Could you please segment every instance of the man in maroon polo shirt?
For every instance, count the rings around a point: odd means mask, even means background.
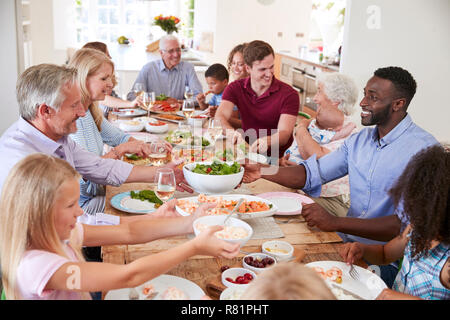
[[[224,91],[221,103],[214,117],[221,120],[223,128],[230,132],[233,128],[229,122],[235,104],[238,108],[242,122],[242,127],[246,141],[250,143],[250,151],[254,152],[265,153],[274,157],[281,157],[293,141],[293,131],[299,109],[299,97],[297,92],[288,85],[274,77],[274,52],[271,46],[265,42],[256,40],[249,43],[244,50],[243,55],[249,77],[235,81],[228,85]],[[243,138],[234,132],[234,141],[238,141]]]

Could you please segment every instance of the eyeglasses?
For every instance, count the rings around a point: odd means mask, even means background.
[[[168,50],[162,49],[162,51],[164,51],[170,54],[172,54],[176,52],[177,53],[181,53],[181,48],[179,47],[177,48],[172,49]]]

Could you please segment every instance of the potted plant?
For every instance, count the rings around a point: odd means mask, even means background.
[[[173,33],[174,32],[178,32],[178,26],[177,26],[180,21],[180,19],[174,16],[165,16],[161,15],[155,17],[154,20],[153,24],[157,26],[161,27],[161,29],[169,34]]]

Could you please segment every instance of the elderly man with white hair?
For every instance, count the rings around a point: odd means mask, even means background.
[[[195,96],[202,92],[202,86],[195,72],[194,67],[191,63],[185,61],[181,61],[181,49],[178,39],[172,35],[167,35],[162,37],[159,44],[160,48],[161,59],[149,62],[143,67],[134,83],[143,83],[145,92],[155,92],[156,95],[164,94],[167,96],[178,99],[183,99],[186,86],[189,86]],[[133,92],[129,92],[127,96],[127,100],[134,100],[135,96]]]

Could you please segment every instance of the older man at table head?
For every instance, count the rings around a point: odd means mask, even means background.
[[[293,131],[299,109],[299,97],[297,92],[288,85],[280,81],[274,77],[274,52],[272,47],[264,41],[256,40],[249,43],[245,48],[243,54],[249,77],[235,81],[228,85],[223,94],[221,103],[215,117],[221,120],[222,126],[230,132],[233,127],[230,122],[234,105],[238,107],[242,123],[242,128],[251,145],[251,151],[257,151],[263,153],[269,150],[272,157],[282,156],[284,152],[293,142]],[[256,136],[249,136],[252,131]],[[235,138],[242,138],[234,134]]]
[[[32,153],[41,152],[61,158],[67,161],[86,179],[105,185],[120,185],[126,182],[154,182],[155,168],[149,167],[135,167],[119,160],[111,159],[104,159],[78,146],[68,135],[77,131],[76,120],[86,114],[81,103],[81,93],[76,81],[76,70],[68,67],[49,64],[41,64],[29,68],[22,73],[17,84],[17,98],[20,110],[20,118],[0,137],[0,152],[2,156],[0,160],[0,191],[10,170],[19,160]],[[175,168],[175,164],[171,164],[179,182],[184,180],[181,170]]]
[[[181,61],[181,48],[178,39],[172,35],[166,35],[160,39],[159,45],[160,49],[161,59],[149,62],[143,67],[134,83],[143,83],[145,92],[155,92],[156,95],[164,94],[167,96],[178,99],[183,99],[186,85],[192,90],[195,96],[202,92],[202,86],[191,63],[185,61]],[[132,100],[136,97],[133,92],[129,92],[127,96],[128,100]]]

